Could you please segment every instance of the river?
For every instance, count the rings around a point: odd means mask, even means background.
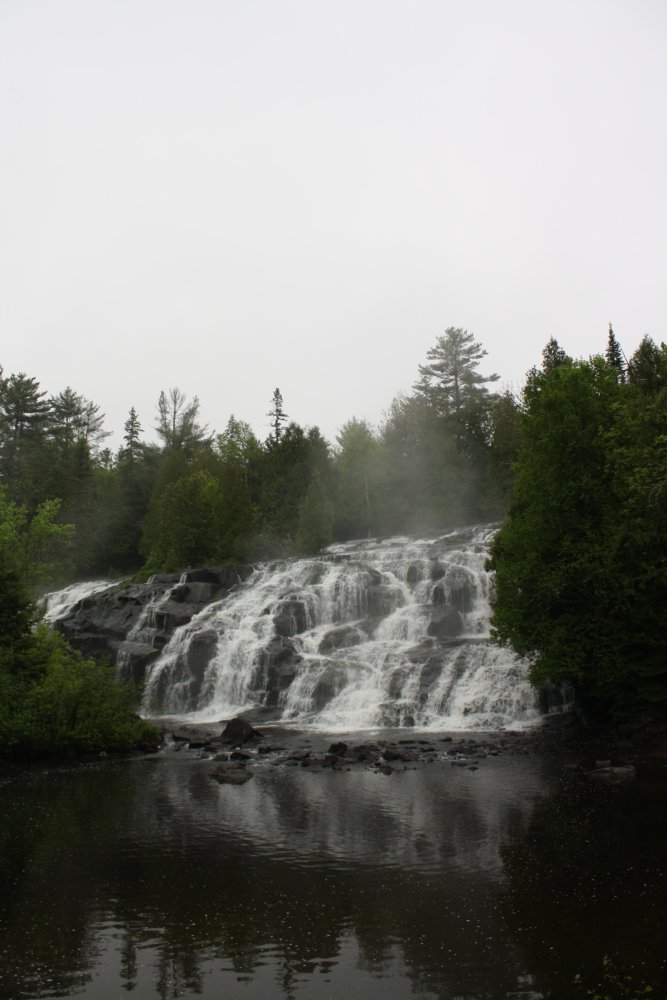
[[[211,781],[212,762],[173,748],[149,757],[54,766],[5,767],[0,773],[0,994],[4,1000],[67,996],[103,1000],[191,997],[251,1000],[367,1000],[417,998],[421,1000],[573,1000],[577,972],[599,984],[605,954],[636,982],[654,982],[654,1000],[665,998],[667,802],[664,767],[612,787],[595,781],[564,761],[531,751],[529,741],[466,766],[455,766],[431,731],[434,763],[384,774],[374,768],[336,772],[260,764],[247,784],[237,787]]]

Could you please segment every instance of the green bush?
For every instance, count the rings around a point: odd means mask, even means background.
[[[157,746],[159,739],[157,731],[134,714],[138,697],[136,688],[116,683],[113,668],[69,652],[61,637],[42,626],[35,635],[35,644],[41,653],[42,671],[38,679],[31,679],[19,673],[13,674],[0,670],[0,754],[15,756],[63,756],[108,752],[126,752],[135,748],[149,749]]]

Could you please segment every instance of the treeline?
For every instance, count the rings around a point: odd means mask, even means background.
[[[519,450],[515,464],[516,480],[508,517],[496,539],[493,552],[497,591],[494,625],[497,637],[534,656],[533,677],[537,683],[575,682],[581,700],[596,712],[634,723],[667,723],[667,385],[667,346],[645,338],[627,362],[610,326],[606,355],[573,361],[552,338],[544,351],[541,367],[530,372],[520,401]]]
[[[133,407],[124,426],[123,444],[114,455],[104,443],[108,435],[98,406],[70,388],[50,397],[34,377],[21,373],[0,377],[0,475],[7,499],[32,514],[43,501],[60,501],[59,520],[76,528],[69,555],[61,557],[62,579],[176,569],[190,565],[314,552],[332,540],[422,530],[503,516],[512,484],[511,464],[518,444],[519,406],[511,395],[490,391],[498,376],[479,373],[486,352],[468,331],[450,327],[437,341],[418,370],[412,392],[394,400],[383,422],[376,429],[363,420],[349,419],[331,444],[316,427],[304,427],[291,418],[278,388],[269,402],[270,435],[262,442],[246,422],[231,415],[222,433],[211,432],[202,422],[198,397],[189,398],[177,387],[160,393],[154,419],[155,442],[147,441],[139,415]]]

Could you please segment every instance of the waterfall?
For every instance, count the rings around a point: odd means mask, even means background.
[[[319,557],[260,565],[242,586],[208,606],[177,630],[147,670],[143,712],[210,722],[253,710],[284,724],[315,727],[329,731],[411,726],[427,729],[490,729],[535,722],[539,717],[535,694],[528,681],[528,661],[489,641],[489,623],[493,581],[485,567],[493,526],[456,531],[437,538],[368,540],[333,545]]]
[[[58,591],[46,593],[38,600],[38,605],[43,612],[43,619],[47,622],[53,622],[64,617],[81,601],[113,586],[113,582],[106,580],[96,580],[76,583]]]

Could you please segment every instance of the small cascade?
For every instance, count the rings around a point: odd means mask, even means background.
[[[439,538],[371,540],[332,545],[321,557],[260,565],[243,585],[207,606],[179,628],[147,667],[143,711],[211,722],[255,709],[281,723],[335,731],[403,726],[438,729],[497,728],[536,722],[539,716],[535,695],[528,681],[528,661],[488,641],[492,578],[485,568],[493,527],[452,532]],[[147,640],[160,614],[158,604],[134,628],[135,641]],[[159,604],[168,604],[168,593]]]
[[[113,586],[113,582],[105,580],[96,580],[76,583],[58,591],[48,593],[39,598],[38,605],[43,612],[43,620],[51,623],[64,617],[81,601]]]
[[[138,656],[144,659],[154,651],[161,649],[165,645],[166,637],[160,629],[164,622],[160,620],[160,612],[167,608],[177,587],[184,583],[185,573],[176,585],[165,590],[165,585],[158,574],[149,578],[148,585],[152,590],[150,597],[132,628],[128,631],[125,641],[119,645],[116,655],[116,666],[119,677],[126,681],[133,678],[132,664]]]

